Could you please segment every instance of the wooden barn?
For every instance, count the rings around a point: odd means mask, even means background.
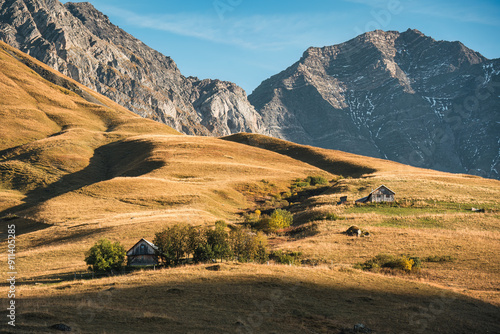
[[[152,243],[143,238],[135,244],[132,248],[128,250],[126,254],[127,256],[127,264],[130,266],[139,266],[158,265],[158,259],[157,252],[158,248]]]
[[[356,200],[356,203],[360,203],[381,202],[393,202],[395,199],[395,192],[394,192],[384,185],[381,185],[376,189],[372,191],[369,195],[360,199]]]

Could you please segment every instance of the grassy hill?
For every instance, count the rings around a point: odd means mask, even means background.
[[[2,255],[7,251],[6,226],[15,223],[18,279],[18,332],[51,332],[48,326],[62,321],[81,333],[173,332],[335,333],[361,322],[380,333],[489,333],[499,332],[500,282],[500,181],[415,168],[393,162],[305,146],[259,135],[241,134],[220,138],[184,136],[164,125],[140,117],[5,44],[0,44],[0,214]],[[297,266],[224,263],[218,272],[209,271],[204,264],[90,280],[74,279],[74,273],[85,270],[84,254],[97,239],[105,237],[130,247],[142,237],[152,240],[155,232],[180,221],[195,225],[210,225],[220,218],[232,224],[244,223],[244,216],[258,209],[264,212],[280,207],[292,211],[296,222],[289,232],[268,236],[272,250],[301,251],[304,265]],[[428,259],[417,274],[393,271],[367,272],[353,267],[382,253],[393,255],[403,254]],[[365,196],[382,183],[396,192],[396,204],[355,205],[353,200]],[[297,182],[309,176],[322,176],[330,182],[325,185],[296,187]],[[363,239],[342,234],[350,225],[358,225],[372,235]],[[349,197],[346,205],[335,205],[341,196]],[[0,295],[7,295],[7,286],[2,285]],[[2,269],[6,266],[6,256],[0,259]],[[483,208],[485,212],[471,212],[471,208]]]

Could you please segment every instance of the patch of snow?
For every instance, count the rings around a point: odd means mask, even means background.
[[[446,112],[451,108],[451,103],[449,99],[447,98],[439,98],[423,96],[421,97],[426,100],[431,106],[430,106],[433,110],[436,115],[441,119],[445,116]]]

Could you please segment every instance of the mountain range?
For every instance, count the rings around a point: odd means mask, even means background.
[[[157,52],[111,23],[108,17],[88,3],[61,3],[56,0],[0,0],[0,39],[104,95],[139,115],[162,122],[186,134],[221,136],[241,132],[260,133],[304,144],[392,160],[420,167],[499,178],[500,150],[500,100],[498,92],[500,59],[491,60],[457,42],[437,41],[416,30],[368,32],[342,44],[320,48],[310,47],[295,64],[266,80],[248,96],[242,88],[231,82],[183,76],[172,59]]]
[[[500,74],[500,59],[489,60],[458,42],[437,41],[416,30],[408,30],[402,33],[378,31],[368,32],[342,44],[320,48],[309,48],[300,60],[282,72],[264,81],[248,98],[262,116],[269,135],[319,147],[338,149],[359,154],[389,159],[411,165],[453,172],[467,173],[496,178],[500,178],[500,100],[499,96]]]

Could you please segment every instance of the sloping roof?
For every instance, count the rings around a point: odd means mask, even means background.
[[[372,194],[379,189],[383,187],[390,191],[392,194],[396,194],[396,193],[386,186],[384,185],[382,185],[378,187],[369,194]]]
[[[142,238],[127,251],[127,256],[129,256],[129,254],[137,245],[143,241],[149,245],[152,248],[156,251],[158,251],[158,247],[149,241],[143,238]]]
[[[368,196],[361,198],[355,201],[355,202],[360,203],[365,203],[368,199],[369,196]]]

